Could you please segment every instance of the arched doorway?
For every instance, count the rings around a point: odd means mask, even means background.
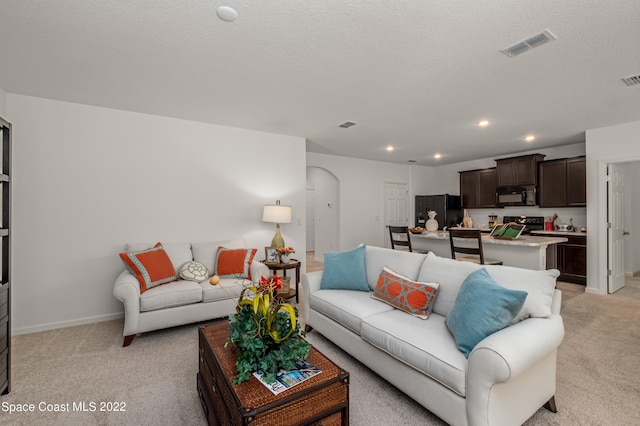
[[[334,174],[323,168],[310,166],[307,170],[306,188],[307,192],[307,251],[313,251],[315,260],[322,261],[325,252],[340,250],[339,235],[340,213],[340,182]]]

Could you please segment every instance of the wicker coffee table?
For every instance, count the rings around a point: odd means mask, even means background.
[[[349,425],[348,412],[349,405],[348,394],[349,374],[340,368],[314,348],[310,349],[308,361],[321,369],[321,373],[276,396],[254,377],[239,385],[233,385],[232,380],[236,373],[235,366],[237,348],[231,344],[224,346],[230,334],[227,320],[199,327],[199,371],[197,375],[197,386],[202,405],[209,425],[262,425],[266,426],[279,425]]]

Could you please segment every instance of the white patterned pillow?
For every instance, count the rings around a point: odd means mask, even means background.
[[[185,280],[200,282],[206,280],[209,275],[209,271],[207,269],[202,263],[194,261],[190,261],[184,263],[180,268],[179,273],[180,277]]]

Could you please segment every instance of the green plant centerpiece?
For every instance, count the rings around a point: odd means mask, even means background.
[[[305,334],[297,320],[297,309],[288,303],[282,303],[282,299],[277,298],[276,291],[282,288],[282,277],[275,275],[270,278],[261,277],[258,285],[244,288],[240,295],[236,309],[236,314],[230,315],[228,328],[231,332],[229,340],[237,345],[239,352],[236,363],[237,374],[234,379],[233,383],[238,384],[249,380],[253,372],[261,371],[265,374],[263,378],[268,382],[275,381],[277,372],[281,369],[286,370],[292,370],[296,368],[295,361],[307,359],[311,345],[302,338]]]

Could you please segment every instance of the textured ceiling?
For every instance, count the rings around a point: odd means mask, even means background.
[[[303,1],[259,0],[230,1],[177,0],[3,0],[0,4],[0,87],[8,92],[234,126],[307,138],[308,151],[403,163],[412,160],[428,165],[450,163],[584,141],[584,130],[640,120],[640,85],[628,87],[620,79],[640,73],[640,0],[526,0],[396,0]],[[499,51],[538,33],[548,28],[559,39],[511,59]],[[238,20],[228,23],[217,18],[215,8],[227,4],[238,10]],[[481,130],[474,123],[484,117],[493,125]],[[538,135],[534,143],[525,143],[522,139],[528,132]],[[347,119],[358,124],[348,130],[337,127]],[[384,149],[389,143],[397,148],[390,154]],[[432,159],[435,152],[443,154],[440,160]]]

